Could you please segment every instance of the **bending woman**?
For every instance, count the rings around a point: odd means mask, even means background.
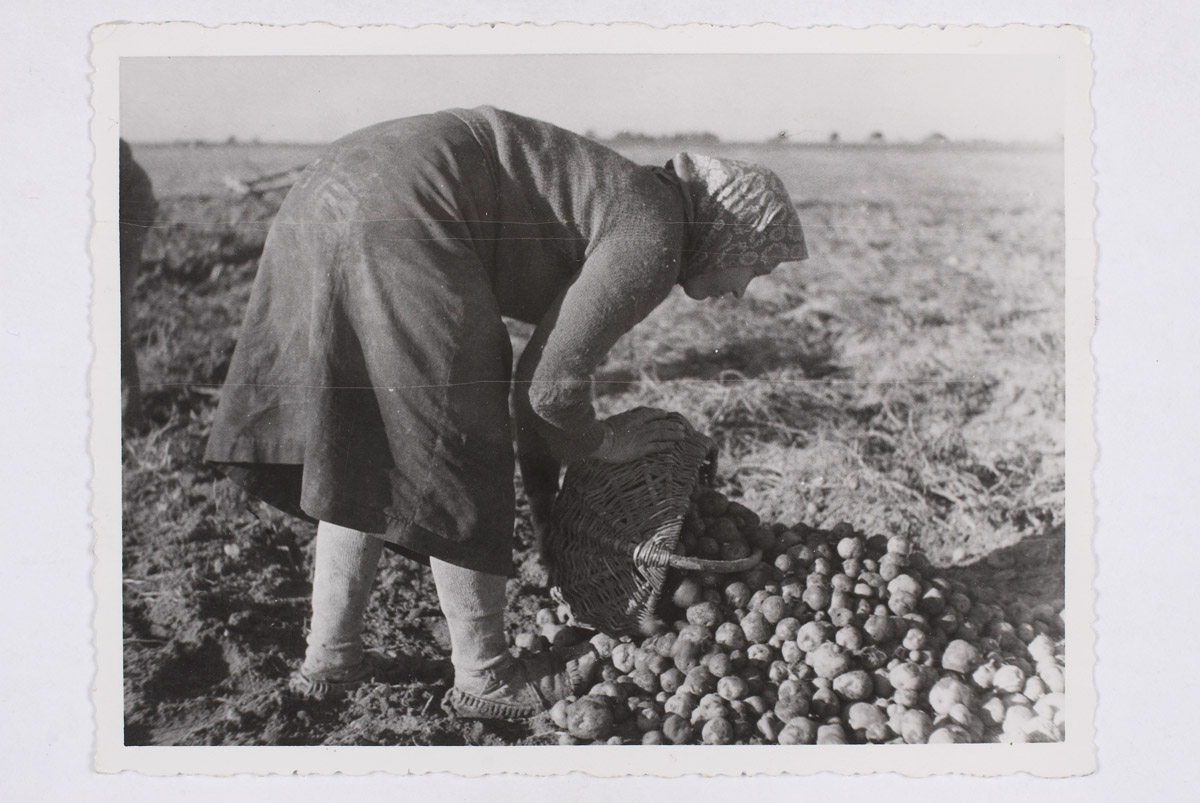
[[[362,650],[363,614],[385,540],[429,563],[450,633],[454,683],[448,704],[462,716],[520,718],[536,714],[584,684],[595,658],[513,657],[503,631],[506,576],[513,573],[514,461],[509,405],[512,353],[502,315],[537,325],[516,369],[515,435],[535,523],[543,529],[558,485],[559,463],[588,457],[620,463],[671,447],[683,434],[661,411],[642,407],[599,421],[592,406],[591,376],[615,341],[655,308],[678,283],[692,299],[742,293],[750,280],[786,261],[806,258],[801,228],[787,191],[773,172],[741,162],[680,153],[664,168],[639,167],[605,146],[552,125],[488,107],[398,119],[361,130],[334,143],[289,192],[269,234],[205,456],[252,493],[279,508],[318,522],[311,630],[297,685],[307,693],[350,686],[384,672],[381,658]]]

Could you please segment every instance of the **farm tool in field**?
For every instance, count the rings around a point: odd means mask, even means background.
[[[230,175],[225,176],[224,183],[232,192],[242,197],[253,195],[261,195],[272,191],[289,189],[295,182],[308,165],[306,164],[249,179],[243,179]]]

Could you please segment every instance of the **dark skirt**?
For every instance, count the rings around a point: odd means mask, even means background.
[[[495,190],[490,161],[465,124],[451,114],[441,113],[380,124],[342,139],[310,167],[288,195],[269,234],[205,456],[253,494],[289,513],[377,534],[406,551],[491,573],[513,573],[514,463],[508,401],[512,351],[491,284]]]

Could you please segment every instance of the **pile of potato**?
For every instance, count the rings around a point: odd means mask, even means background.
[[[827,531],[804,526],[764,525],[751,510],[709,489],[696,494],[680,538],[686,554],[731,559],[762,548],[763,564],[739,575],[695,573],[671,577],[659,612],[664,622],[655,635],[616,638],[571,627],[566,607],[538,611],[539,632],[518,635],[517,646],[526,651],[569,645],[588,636],[602,658],[598,680],[585,696],[557,703],[549,714],[566,743],[657,744],[802,744],[1014,742],[1062,740],[1064,719],[1063,627],[1061,611],[1050,605],[998,605],[995,593],[942,578],[906,537],[864,536],[844,522]]]

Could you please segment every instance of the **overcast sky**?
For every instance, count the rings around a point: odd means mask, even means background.
[[[572,130],[608,136],[622,129],[657,134],[709,130],[725,140],[762,140],[782,132],[797,140],[824,140],[835,130],[847,141],[861,140],[877,129],[891,140],[921,139],[937,131],[953,139],[1050,140],[1062,134],[1063,74],[1058,59],[1049,56],[803,55],[435,56],[128,58],[121,62],[121,135],[135,142],[236,138],[322,143],[381,120],[449,108],[488,104],[556,123]]]

